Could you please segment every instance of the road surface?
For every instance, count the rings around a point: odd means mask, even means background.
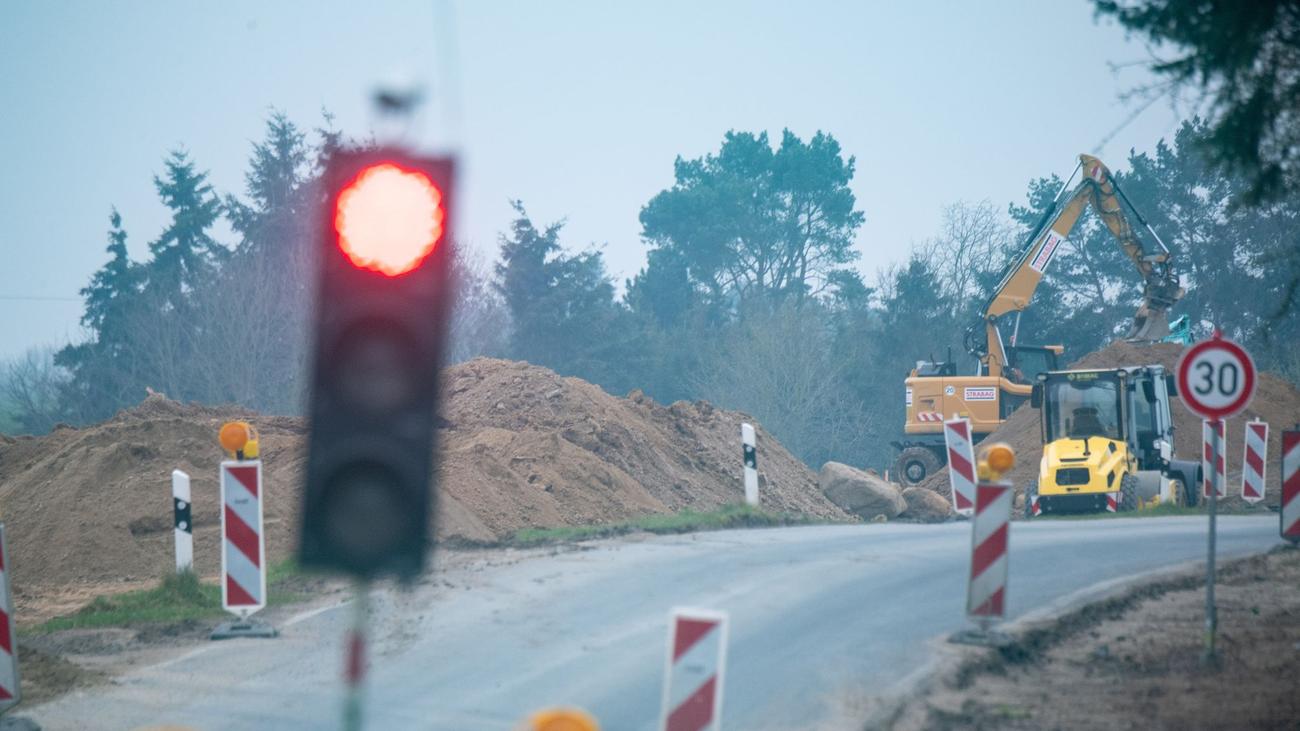
[[[492,561],[447,568],[410,592],[377,591],[373,659],[366,712],[369,729],[511,729],[532,710],[555,704],[576,704],[596,713],[606,731],[652,730],[659,712],[667,614],[674,605],[728,609],[732,620],[723,714],[724,728],[754,730],[836,727],[846,698],[897,691],[906,677],[922,672],[933,655],[930,640],[962,628],[970,533],[968,522],[939,525],[851,525],[732,531],[599,542],[580,550],[539,551],[515,560],[498,551]],[[203,645],[167,662],[130,672],[111,685],[75,693],[26,712],[49,729],[131,728],[140,724],[181,723],[200,729],[325,729],[338,727],[343,632],[350,608],[336,605],[296,619],[275,640],[237,640]],[[1205,519],[1188,517],[1015,523],[1010,538],[1009,618],[1019,616],[1098,583],[1205,557]],[[1225,557],[1266,550],[1278,542],[1276,517],[1220,517],[1219,551]]]

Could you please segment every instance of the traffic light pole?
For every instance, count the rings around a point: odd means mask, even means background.
[[[344,670],[345,692],[342,727],[344,731],[359,731],[362,727],[364,696],[364,683],[366,667],[366,651],[369,610],[369,581],[359,580],[355,585],[351,623],[347,631],[345,645],[345,665]]]

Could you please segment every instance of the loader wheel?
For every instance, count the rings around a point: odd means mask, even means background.
[[[895,464],[895,469],[899,482],[905,486],[914,486],[920,484],[929,476],[940,470],[943,466],[938,456],[931,450],[924,447],[908,447],[901,452]]]
[[[1119,508],[1119,512],[1128,512],[1137,511],[1139,502],[1138,491],[1138,482],[1136,476],[1129,474],[1125,474],[1121,481],[1121,492]]]

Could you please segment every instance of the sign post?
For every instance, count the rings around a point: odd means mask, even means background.
[[[750,506],[755,507],[759,506],[759,494],[758,477],[756,461],[756,435],[753,425],[746,423],[741,423],[744,472],[744,479],[745,501]]]
[[[1211,339],[1195,344],[1184,353],[1178,365],[1178,390],[1184,404],[1189,410],[1205,420],[1204,478],[1203,493],[1208,499],[1208,535],[1207,544],[1204,660],[1208,663],[1216,661],[1217,608],[1215,601],[1215,581],[1217,499],[1226,489],[1222,476],[1226,471],[1226,451],[1224,447],[1224,420],[1240,412],[1249,404],[1255,390],[1255,367],[1250,355],[1236,343],[1223,337],[1217,331]]]
[[[187,473],[178,469],[172,471],[172,494],[173,500],[176,573],[193,572],[192,506],[190,480]]]
[[[672,611],[668,642],[660,731],[719,731],[726,654],[728,617],[726,613],[710,610],[677,608]]]

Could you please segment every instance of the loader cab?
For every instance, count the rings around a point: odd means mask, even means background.
[[[1124,387],[1117,371],[1077,371],[1040,374],[1033,398],[1035,407],[1040,409],[1044,444],[1063,439],[1086,439],[1096,437],[1118,441],[1125,440],[1125,420],[1122,406]]]
[[[1172,458],[1173,424],[1169,403],[1174,394],[1173,378],[1160,366],[1105,370],[1051,372],[1040,374],[1031,396],[1032,406],[1040,410],[1040,421],[1044,445],[1063,439],[1089,439],[1093,437],[1125,443],[1141,470],[1159,469]]]

